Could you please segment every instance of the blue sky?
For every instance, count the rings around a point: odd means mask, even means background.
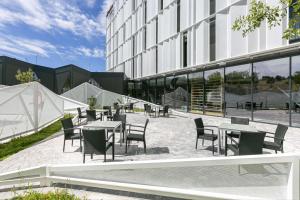
[[[105,71],[105,20],[106,12],[113,0],[0,0],[0,55],[4,55],[16,58],[25,61],[42,65],[50,67],[57,67],[69,64],[74,64],[91,71]]]

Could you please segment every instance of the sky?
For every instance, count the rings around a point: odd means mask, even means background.
[[[90,71],[105,71],[105,54],[106,12],[112,4],[113,0],[0,0],[0,54],[36,64],[54,68],[69,64],[74,64]]]

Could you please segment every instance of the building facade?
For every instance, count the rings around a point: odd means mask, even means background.
[[[283,32],[287,26],[291,15],[287,15],[282,21],[281,25],[271,29],[264,22],[259,29],[244,38],[241,32],[232,31],[233,23],[237,17],[247,14],[250,1],[244,0],[115,0],[107,14],[107,71],[114,72],[124,72],[128,80],[128,95],[162,105],[169,105],[174,109],[203,114],[227,117],[234,116],[241,116],[248,117],[252,120],[270,123],[281,123],[300,127],[300,82],[298,81],[300,72],[300,47],[298,38],[288,41],[282,38]],[[280,5],[278,0],[264,0],[270,5]]]
[[[124,79],[124,73],[95,72],[90,72],[84,69],[74,65],[69,65],[63,66],[56,68],[50,68],[43,66],[33,64],[12,58],[5,56],[0,56],[0,84],[9,86],[19,84],[19,82],[15,76],[18,70],[26,71],[30,68],[33,70],[35,79],[37,80],[46,87],[57,94],[61,94],[85,82],[88,82],[94,85],[103,89],[121,94],[123,94],[126,90],[127,85]]]

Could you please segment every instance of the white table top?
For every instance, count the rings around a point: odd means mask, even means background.
[[[222,123],[218,128],[223,130],[238,131],[256,132],[258,132],[257,128],[254,127],[249,125],[236,124],[226,123]]]
[[[118,127],[123,123],[120,121],[101,121],[97,120],[99,121],[95,121],[83,126],[83,128],[88,128],[86,129],[92,128],[96,128],[109,129],[113,129]]]

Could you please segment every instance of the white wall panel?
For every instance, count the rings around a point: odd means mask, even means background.
[[[216,60],[227,58],[227,51],[228,53],[227,46],[228,37],[227,30],[227,25],[228,27],[227,21],[228,11],[225,11],[221,13],[216,15]]]
[[[147,3],[147,22],[155,17],[158,13],[158,0],[148,0]]]
[[[156,20],[152,20],[147,26],[146,33],[146,47],[147,49],[151,47],[156,44]]]
[[[208,62],[209,58],[209,29],[208,22],[206,21],[202,21],[196,28],[196,55],[197,55],[195,60],[197,65],[202,64]]]

